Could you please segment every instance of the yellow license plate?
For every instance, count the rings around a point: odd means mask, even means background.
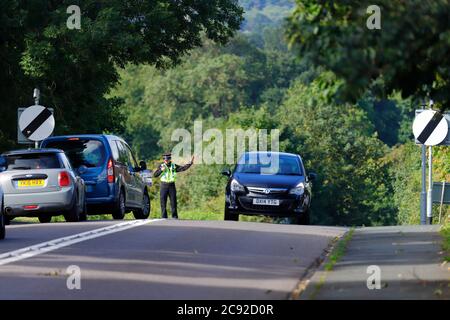
[[[19,188],[36,187],[43,187],[45,184],[45,180],[43,179],[38,179],[34,180],[19,180],[18,182],[18,186]]]

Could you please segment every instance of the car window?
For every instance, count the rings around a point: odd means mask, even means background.
[[[119,151],[117,145],[117,141],[111,141],[110,144],[112,154],[114,161],[118,161],[119,159]]]
[[[99,167],[104,165],[106,156],[105,147],[101,141],[97,140],[87,139],[70,138],[66,140],[50,141],[46,144],[45,148],[54,148],[63,150],[67,156],[71,163],[73,167],[78,168],[82,165],[84,165],[87,167]]]
[[[237,164],[235,172],[242,173],[248,173],[261,174],[263,170],[265,174],[288,175],[302,175],[302,169],[299,162],[298,158],[295,156],[279,155],[277,163],[273,163],[265,161],[265,159],[271,159],[266,154],[263,161],[259,154],[257,155],[244,154],[240,159]]]
[[[38,154],[32,153],[30,154],[10,155],[6,156],[7,164],[6,171],[15,170],[21,170],[44,169],[58,169],[63,168],[63,164],[60,161],[56,153],[46,153]]]
[[[63,163],[65,168],[70,169],[68,170],[72,170],[72,167],[69,160],[68,159],[66,155],[61,153],[60,156],[61,160]]]
[[[119,141],[115,141],[118,151],[118,157],[117,161],[124,165],[129,165],[129,161],[127,152],[125,146]]]
[[[130,147],[126,144],[123,144],[128,156],[129,164],[134,168],[138,167],[137,162],[135,159]]]

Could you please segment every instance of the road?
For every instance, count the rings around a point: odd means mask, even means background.
[[[110,221],[91,221],[80,223],[14,224],[7,227],[7,238],[0,243],[0,299],[199,299],[288,299],[306,270],[321,256],[332,240],[344,234],[347,229],[334,227],[304,226],[257,223],[214,221],[147,220],[144,224],[119,226],[124,222]],[[69,290],[67,286],[68,275],[67,268],[72,265],[78,266],[81,273],[81,289]]]
[[[388,299],[412,299],[417,300],[434,299],[450,300],[450,268],[448,263],[444,263],[444,253],[442,249],[442,238],[439,234],[439,225],[428,225],[426,226],[401,226],[358,228],[349,243],[345,255],[337,262],[332,271],[325,271],[323,266],[314,274],[306,290],[301,295],[302,299],[332,300],[339,299],[361,299],[365,300]],[[374,287],[374,280],[369,291],[367,284],[368,276],[375,275],[374,266],[379,274],[379,287]]]

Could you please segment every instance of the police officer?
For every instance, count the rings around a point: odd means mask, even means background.
[[[192,157],[191,161],[187,164],[183,166],[179,166],[171,161],[171,153],[164,153],[163,156],[163,161],[164,161],[154,173],[153,177],[157,177],[161,176],[160,197],[161,206],[162,218],[167,218],[167,212],[166,208],[167,202],[167,198],[170,197],[170,201],[171,207],[172,218],[178,219],[177,209],[176,186],[175,188],[176,173],[179,172],[185,171],[190,168],[194,161],[194,157]]]

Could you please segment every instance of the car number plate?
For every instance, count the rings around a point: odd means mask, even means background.
[[[258,205],[264,205],[279,206],[279,200],[275,199],[253,199],[253,204]]]
[[[18,186],[19,188],[36,187],[43,187],[45,184],[45,180],[43,179],[37,179],[33,180],[19,180],[18,182]]]

